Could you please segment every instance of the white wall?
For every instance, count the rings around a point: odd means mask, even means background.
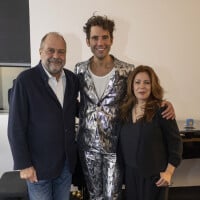
[[[7,129],[8,115],[6,114],[0,114],[0,177],[3,172],[12,170],[13,168],[13,160],[11,154],[7,137]]]
[[[71,1],[67,0],[30,0],[31,46],[31,57],[33,66],[38,63],[39,57],[38,49],[41,38],[46,32],[53,31],[59,31],[64,35],[68,43],[67,62],[66,66],[73,70],[75,63],[87,59],[91,56],[90,50],[85,43],[85,34],[83,33],[82,28],[86,21],[96,10],[98,14],[104,14],[116,21],[116,30],[114,36],[114,44],[111,52],[120,59],[136,64],[146,64],[154,67],[160,78],[163,86],[166,92],[165,97],[172,102],[176,110],[176,115],[178,119],[184,119],[188,117],[200,119],[200,94],[199,90],[200,80],[199,76],[200,72],[199,51],[200,53],[200,11],[200,0],[138,0],[103,0],[99,1],[89,0],[75,0]]]
[[[145,64],[154,67],[160,78],[162,86],[164,87],[166,92],[165,97],[172,102],[175,108],[177,119],[184,119],[190,117],[196,119],[200,119],[200,91],[199,93],[200,80],[199,76],[200,72],[199,62],[200,42],[200,11],[200,0],[103,0],[99,1],[89,0],[29,0],[30,8],[31,55],[32,66],[36,65],[39,60],[39,47],[40,41],[44,34],[50,31],[57,31],[63,34],[66,39],[68,44],[67,59],[66,67],[73,71],[75,63],[87,59],[91,56],[90,49],[86,46],[85,39],[85,35],[82,30],[83,25],[92,14],[97,10],[97,14],[106,15],[110,18],[115,20],[116,24],[116,30],[114,34],[114,43],[112,49],[112,54],[122,60],[136,64]],[[10,153],[7,149],[7,139],[3,138],[3,144],[4,150],[0,145],[0,171],[6,169],[10,169],[12,164],[10,163],[11,157]],[[0,115],[0,137],[6,137],[7,115]],[[6,157],[8,162],[4,162]]]

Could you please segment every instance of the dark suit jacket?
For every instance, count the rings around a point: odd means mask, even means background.
[[[35,167],[37,174],[39,180],[44,179],[55,178],[60,174],[66,160],[68,160],[71,173],[74,170],[77,156],[75,137],[75,118],[77,106],[78,85],[78,81],[75,75],[71,71],[64,69],[64,72],[66,76],[66,87],[64,97],[63,109],[56,96],[48,83],[48,77],[40,62],[37,66],[21,73],[16,80],[13,88],[12,89],[12,94],[10,100],[9,118],[8,127],[8,136],[14,161],[14,169],[23,169],[31,166]]]

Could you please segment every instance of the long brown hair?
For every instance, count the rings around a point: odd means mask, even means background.
[[[129,74],[127,82],[127,93],[120,106],[119,113],[120,111],[119,116],[121,120],[125,122],[130,120],[131,113],[133,108],[137,102],[137,99],[134,93],[133,88],[133,83],[136,75],[141,72],[145,72],[149,75],[151,84],[151,93],[145,105],[144,117],[142,118],[147,121],[151,121],[156,111],[160,106],[163,99],[163,94],[164,92],[162,87],[161,87],[159,79],[157,75],[152,68],[148,66],[141,65],[137,67]]]

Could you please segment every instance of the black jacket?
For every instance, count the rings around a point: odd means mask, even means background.
[[[14,169],[23,169],[31,166],[35,167],[38,179],[47,179],[57,177],[63,168],[65,160],[68,160],[71,173],[75,167],[77,154],[76,150],[75,133],[75,118],[77,106],[78,84],[77,78],[71,71],[64,69],[64,72],[66,76],[66,85],[63,108],[60,104],[56,96],[48,83],[48,77],[40,62],[37,66],[23,72],[17,78],[11,92],[8,127],[8,136],[14,160]]]

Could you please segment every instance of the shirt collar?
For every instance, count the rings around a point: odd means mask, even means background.
[[[51,79],[56,78],[50,74],[42,64],[42,66],[47,75],[49,79]],[[62,69],[61,75],[59,79],[66,77],[65,76],[64,70]]]

